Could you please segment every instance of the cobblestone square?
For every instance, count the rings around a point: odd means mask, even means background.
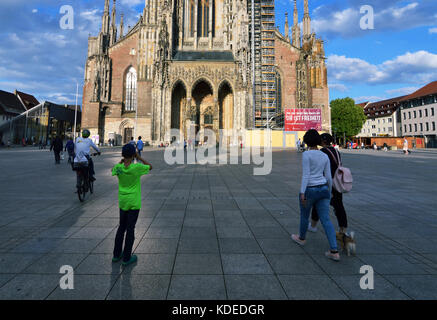
[[[299,220],[298,194],[301,176],[301,154],[291,150],[273,150],[272,172],[265,176],[253,176],[253,165],[166,165],[162,149],[145,148],[144,157],[155,166],[150,174],[142,178],[142,207],[137,224],[134,251],[138,256],[138,262],[123,269],[120,263],[111,263],[113,244],[118,221],[117,179],[111,176],[110,169],[120,158],[120,148],[104,148],[101,156],[94,159],[96,171],[95,192],[81,204],[75,192],[75,174],[65,160],[55,166],[53,154],[46,150],[39,150],[27,147],[0,151],[0,165],[3,171],[0,179],[0,299],[294,299],[437,299],[437,151],[417,151],[406,157],[401,151],[379,152],[364,150],[342,151],[344,165],[352,170],[354,180],[353,191],[343,197],[351,231],[356,231],[357,256],[342,255],[339,263],[327,259],[324,255],[328,245],[323,229],[308,235],[307,244],[301,248],[291,241],[290,234],[298,232]],[[374,290],[360,289],[360,268],[363,264],[372,266],[375,273]],[[62,276],[59,269],[64,265],[72,266],[74,271],[74,290],[61,290],[59,282]],[[337,228],[337,221],[331,210],[331,219]]]

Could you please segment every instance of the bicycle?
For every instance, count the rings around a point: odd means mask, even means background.
[[[92,195],[94,190],[93,185],[93,181],[90,179],[89,174],[89,161],[87,162],[79,162],[73,163],[73,170],[76,171],[77,177],[77,183],[76,185],[78,197],[81,202],[85,200],[87,192],[89,191]],[[95,156],[99,154],[100,153],[94,153],[89,156]]]

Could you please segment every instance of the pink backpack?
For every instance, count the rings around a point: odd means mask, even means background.
[[[353,180],[352,175],[350,169],[343,167],[337,149],[336,151],[337,157],[335,157],[329,148],[325,148],[331,153],[338,167],[334,175],[333,180],[333,187],[340,193],[346,193],[350,192],[352,188],[352,184]]]

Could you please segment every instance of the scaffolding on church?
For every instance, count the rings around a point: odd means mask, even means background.
[[[249,6],[249,12],[252,17],[252,22],[250,26],[252,46],[252,60],[254,71],[253,77],[254,123],[254,128],[265,128],[270,126],[271,117],[277,113],[276,96],[277,96],[276,87],[275,47],[275,9],[274,0],[252,0]]]

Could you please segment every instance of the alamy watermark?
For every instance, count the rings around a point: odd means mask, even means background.
[[[360,28],[363,30],[371,30],[375,29],[374,26],[374,10],[372,6],[368,5],[362,5],[360,9],[360,13],[365,15],[361,16],[360,23]]]
[[[252,164],[256,165],[253,170],[253,175],[269,175],[272,169],[272,148],[271,144],[272,134],[271,130],[255,131],[251,135],[251,144],[246,144],[245,137],[246,130],[239,133],[235,130],[220,130],[217,138],[215,131],[208,129],[201,130],[196,134],[191,130],[185,140],[183,133],[178,129],[172,129],[167,135],[165,140],[173,142],[166,149],[164,155],[165,162],[170,165],[179,164],[199,164],[203,165],[208,164],[240,164],[241,157],[241,164]]]
[[[63,5],[60,9],[59,13],[63,15],[60,20],[59,23],[61,29],[66,30],[70,30],[74,29],[74,10],[72,6],[70,5]]]
[[[59,284],[61,289],[64,290],[70,290],[74,289],[74,271],[72,266],[68,265],[62,265],[60,269],[59,273],[64,274],[60,279]]]
[[[360,269],[360,274],[365,274],[361,277],[360,282],[360,288],[363,290],[373,290],[374,288],[374,270],[372,266],[368,265],[363,265]]]

